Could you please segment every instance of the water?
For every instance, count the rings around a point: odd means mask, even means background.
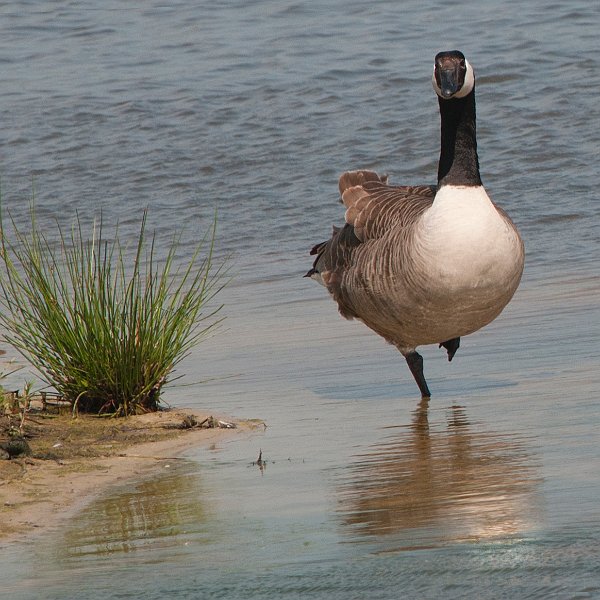
[[[497,2],[323,2],[261,1],[250,4],[233,0],[208,4],[185,2],[128,7],[109,1],[87,9],[67,2],[4,5],[0,10],[0,163],[2,203],[24,225],[33,185],[39,218],[51,233],[57,220],[66,227],[77,212],[88,221],[100,213],[133,235],[144,207],[161,243],[183,230],[184,250],[205,230],[218,208],[218,255],[234,254],[235,279],[219,298],[226,303],[227,329],[197,349],[180,368],[191,385],[166,392],[169,402],[244,417],[264,418],[266,431],[195,452],[154,479],[111,490],[64,527],[28,543],[2,547],[0,595],[12,598],[587,598],[600,597],[600,397],[598,179],[597,31],[600,19],[595,3]],[[465,340],[451,365],[437,348],[424,348],[428,380],[434,395],[427,408],[418,402],[414,384],[399,354],[359,324],[343,322],[321,288],[300,277],[310,265],[306,250],[328,235],[330,224],[342,220],[335,184],[344,169],[366,167],[389,173],[394,182],[434,182],[438,149],[438,109],[429,81],[434,53],[454,46],[463,50],[477,70],[480,159],[485,186],[518,224],[527,245],[527,265],[521,288],[500,319]],[[252,464],[261,448],[268,464],[262,471]]]

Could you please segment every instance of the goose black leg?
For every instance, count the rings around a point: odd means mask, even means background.
[[[415,351],[410,351],[405,357],[406,361],[413,376],[421,392],[423,398],[429,398],[431,395],[423,373],[423,357]]]
[[[460,345],[460,336],[446,341],[439,344],[440,349],[442,346],[447,350],[448,356],[448,360],[451,361],[454,356]]]

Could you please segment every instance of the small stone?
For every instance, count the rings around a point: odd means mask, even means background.
[[[182,421],[180,427],[183,429],[188,429],[196,427],[198,424],[197,420],[194,415],[190,414],[191,415],[186,415]]]
[[[24,438],[13,438],[6,442],[0,444],[0,450],[1,450],[8,454],[10,458],[32,454],[30,448],[27,442]]]

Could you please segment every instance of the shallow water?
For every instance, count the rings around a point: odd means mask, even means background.
[[[109,491],[63,528],[40,537],[34,544],[3,547],[0,562],[1,593],[11,598],[587,598],[600,597],[600,324],[598,163],[596,83],[600,74],[595,51],[600,16],[593,3],[406,2],[400,11],[396,2],[257,2],[251,6],[234,0],[204,7],[185,2],[127,10],[115,1],[87,11],[67,2],[1,9],[0,167],[3,205],[24,224],[33,180],[39,217],[51,232],[56,219],[68,226],[77,211],[87,220],[100,212],[133,233],[143,207],[162,242],[183,229],[184,249],[207,227],[217,206],[219,217],[219,256],[234,253],[235,280],[223,293],[227,328],[195,350],[180,368],[189,386],[168,390],[167,401],[267,421],[266,431],[191,453],[155,478]],[[306,250],[329,234],[330,223],[342,221],[335,182],[345,168],[368,167],[388,173],[395,182],[433,182],[438,149],[438,109],[429,81],[433,54],[448,47],[462,48],[477,70],[480,159],[485,186],[520,226],[527,248],[526,273],[515,299],[496,322],[466,339],[451,365],[438,348],[423,348],[432,397],[428,407],[418,403],[414,383],[398,353],[357,323],[344,322],[321,288],[301,277],[311,263]],[[262,470],[252,464],[261,449],[268,465]]]

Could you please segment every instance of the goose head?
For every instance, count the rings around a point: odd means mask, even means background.
[[[453,98],[463,98],[469,94],[474,88],[475,82],[473,68],[466,59],[463,53],[458,50],[439,52],[435,58],[434,69],[432,79],[433,88],[438,96],[444,100],[449,100]]]

